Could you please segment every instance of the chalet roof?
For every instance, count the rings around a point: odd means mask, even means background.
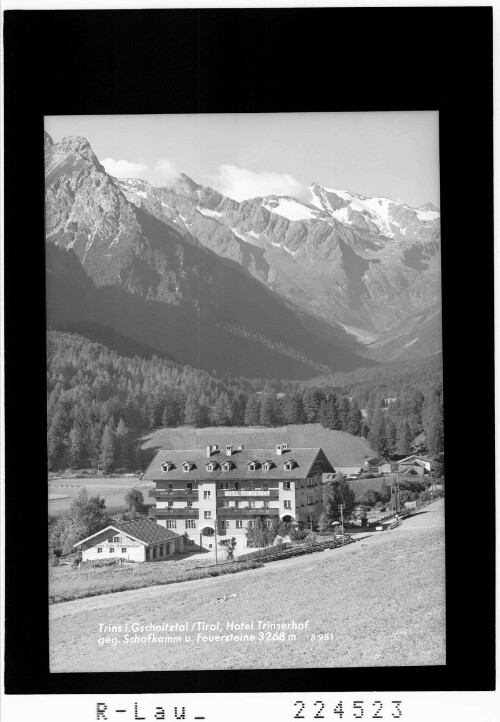
[[[78,542],[73,546],[78,546],[84,542],[89,540],[105,531],[109,529],[118,531],[134,539],[147,545],[166,542],[181,536],[171,530],[165,528],[153,520],[148,518],[133,520],[134,521],[113,523],[84,539]]]
[[[430,459],[425,456],[421,455],[413,454],[411,455],[399,460],[398,464],[407,464],[416,463],[420,461],[421,462],[429,463]]]
[[[178,450],[165,449],[159,451],[142,476],[142,480],[153,481],[191,480],[266,479],[282,479],[306,478],[316,460],[321,461],[322,472],[331,472],[335,470],[320,447],[314,448],[294,448],[292,457],[291,449],[285,450],[278,456],[275,449],[234,449],[231,456],[227,456],[224,450],[220,450],[207,457],[206,450],[200,449]],[[173,463],[173,467],[167,472],[161,470],[161,466],[167,459]],[[230,461],[234,467],[229,471],[225,471],[219,466],[225,461]],[[183,471],[182,463],[189,459],[194,466],[188,471]],[[210,461],[215,462],[218,467],[213,471],[207,471],[206,464]],[[262,469],[262,463],[272,460],[273,464],[269,470]],[[284,469],[286,461],[293,461],[292,469]],[[251,470],[247,465],[252,462],[257,462],[257,469]]]

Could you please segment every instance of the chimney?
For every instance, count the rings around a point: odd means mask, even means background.
[[[210,458],[211,454],[211,447],[209,444],[206,448],[206,454],[207,458]]]
[[[226,454],[227,456],[231,456],[232,454],[232,445],[226,445]]]
[[[278,455],[282,455],[282,448],[281,444],[276,444],[276,454]]]
[[[243,451],[244,449],[244,445],[239,445],[238,448],[239,451]]]

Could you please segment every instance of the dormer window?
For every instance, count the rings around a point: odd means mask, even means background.
[[[233,467],[233,466],[232,462],[231,462],[226,461],[222,463],[222,470],[228,472],[226,471],[230,471]]]
[[[273,464],[273,462],[269,460],[267,460],[263,462],[262,466],[263,470],[268,471],[272,468]]]
[[[294,460],[287,460],[284,464],[284,469],[287,470],[292,470],[294,467],[296,463]]]
[[[172,462],[168,461],[167,461],[161,464],[161,470],[167,472],[173,467],[173,466]]]
[[[182,463],[182,468],[184,472],[188,472],[192,469],[194,465],[192,462],[187,461]]]
[[[254,471],[257,469],[258,463],[257,461],[252,461],[248,462],[248,469],[252,471]]]
[[[206,465],[206,469],[208,472],[212,472],[216,469],[217,465],[216,463],[212,462],[208,462]]]

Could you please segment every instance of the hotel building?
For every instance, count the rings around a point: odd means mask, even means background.
[[[272,519],[316,525],[322,510],[322,473],[334,473],[334,469],[321,448],[289,448],[287,443],[276,444],[275,449],[250,449],[230,445],[220,448],[216,445],[207,446],[205,450],[160,450],[143,475],[142,480],[155,482],[156,488],[148,493],[157,502],[150,514],[159,524],[179,534],[187,534],[188,544],[211,550],[215,547],[215,533],[220,539],[235,536],[239,550],[246,546],[245,530],[261,517],[271,526]]]

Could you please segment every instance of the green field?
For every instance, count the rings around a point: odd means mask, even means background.
[[[58,516],[69,509],[71,503],[78,495],[82,488],[86,488],[90,496],[99,495],[105,499],[107,511],[113,512],[125,511],[126,507],[124,496],[131,488],[139,488],[143,493],[146,502],[147,500],[147,490],[154,488],[154,484],[139,481],[138,476],[117,478],[105,477],[65,478],[58,477],[50,479],[48,485],[48,492],[49,496],[48,509],[49,516]],[[58,496],[63,498],[53,498]]]
[[[150,451],[150,457],[158,448],[183,449],[203,448],[211,443],[239,445],[243,444],[250,448],[272,448],[276,443],[287,442],[293,448],[302,448],[321,447],[334,466],[362,466],[366,457],[374,457],[376,453],[365,440],[341,431],[332,431],[319,424],[301,424],[273,428],[255,427],[210,427],[199,429],[191,427],[165,428],[147,433],[140,438],[142,449]]]
[[[438,500],[394,530],[373,534],[347,547],[274,563],[235,575],[122,592],[50,605],[50,672],[72,672],[283,668],[418,665],[441,665],[445,663],[445,572],[444,501]],[[253,620],[255,640],[223,641],[198,639],[197,623],[219,625],[222,635],[228,636],[231,623],[251,624]],[[138,643],[125,643],[125,625],[144,625],[187,624],[188,632],[155,632],[148,642],[147,632],[140,632]],[[258,621],[290,624],[284,636],[258,638]],[[122,629],[105,633],[98,624],[116,625]]]
[[[378,492],[380,489],[384,481],[389,488],[394,481],[394,475],[390,475],[392,476],[371,478],[348,481],[350,488],[354,490],[355,494],[356,502],[360,502],[365,492],[371,489]],[[426,489],[427,483],[420,477],[413,476],[408,480],[408,484],[418,484],[421,490]],[[401,488],[404,488],[405,483],[405,479],[400,476],[400,482]]]

